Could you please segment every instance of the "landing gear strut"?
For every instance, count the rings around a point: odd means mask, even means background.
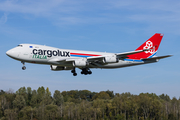
[[[77,76],[77,74],[75,70],[75,67],[72,71],[71,69],[71,73],[73,73],[73,76]]]
[[[92,74],[91,70],[88,68],[83,68],[81,72],[81,74],[87,75],[88,74]]]
[[[26,69],[25,64],[25,62],[23,61],[20,62],[23,64],[22,70],[25,70]]]

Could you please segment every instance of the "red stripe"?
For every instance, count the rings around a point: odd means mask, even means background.
[[[69,53],[72,55],[78,55],[91,56],[101,56],[101,55],[89,54],[77,53]]]

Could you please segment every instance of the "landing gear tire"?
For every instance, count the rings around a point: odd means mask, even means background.
[[[72,72],[70,73],[75,73],[75,69],[74,69],[70,71]]]
[[[22,70],[25,70],[27,68],[24,66],[23,65]]]
[[[73,76],[77,76],[77,73],[73,73]]]
[[[81,74],[87,75],[88,74],[92,74],[92,73],[89,68],[83,68],[81,72]]]
[[[92,74],[91,70],[90,72],[89,70],[88,74]]]

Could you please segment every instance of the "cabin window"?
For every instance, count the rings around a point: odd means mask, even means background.
[[[23,45],[18,45],[18,47],[23,47]]]

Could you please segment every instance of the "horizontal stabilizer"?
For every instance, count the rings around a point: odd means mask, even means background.
[[[140,59],[144,61],[147,60],[154,60],[161,59],[173,56],[171,55],[165,55],[167,56],[161,56],[149,58],[143,59]]]

